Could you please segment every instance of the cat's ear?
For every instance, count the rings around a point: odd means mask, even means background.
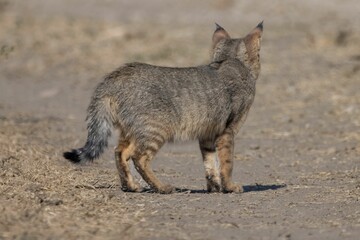
[[[252,30],[246,37],[241,40],[238,46],[237,58],[241,60],[244,64],[250,70],[250,74],[254,76],[256,80],[260,72],[260,52],[261,40],[263,29],[263,22],[262,22],[257,25],[257,27]]]
[[[244,40],[246,47],[250,52],[255,53],[259,51],[260,49],[262,33],[263,33],[263,21],[257,25],[244,39]]]
[[[225,29],[216,23],[216,29],[213,35],[212,40],[212,48],[214,49],[215,47],[221,40],[226,39],[230,39],[230,36]]]

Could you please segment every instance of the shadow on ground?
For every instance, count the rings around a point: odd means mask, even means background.
[[[286,187],[286,184],[272,184],[266,185],[260,184],[256,184],[254,185],[247,185],[243,186],[244,193],[249,192],[265,191],[270,190],[275,190]],[[201,194],[206,194],[210,193],[208,191],[204,189],[200,190],[196,189],[178,188],[175,188],[175,192],[178,193],[182,193]],[[142,191],[144,193],[155,193],[152,189],[148,188],[147,188]]]

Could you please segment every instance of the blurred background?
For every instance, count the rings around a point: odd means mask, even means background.
[[[0,63],[1,91],[0,100],[3,106],[30,109],[36,111],[69,114],[76,104],[85,104],[81,99],[75,97],[79,92],[92,89],[102,76],[125,62],[139,61],[166,66],[190,66],[208,63],[210,43],[215,21],[229,31],[233,37],[242,37],[264,19],[264,32],[262,56],[263,69],[260,83],[271,85],[271,88],[260,88],[266,91],[286,90],[278,95],[292,94],[299,91],[302,97],[317,95],[310,87],[301,85],[309,83],[312,76],[317,82],[330,87],[339,84],[340,78],[347,78],[359,73],[359,51],[360,5],[356,0],[306,1],[239,1],[231,0],[163,1],[159,0],[147,1],[136,0],[132,1],[110,0],[103,1],[89,0],[68,0],[58,1],[36,0],[26,1],[0,0],[1,23],[0,30]],[[328,96],[329,91],[324,89],[316,89]],[[322,77],[315,77],[316,73]]]
[[[0,100],[4,108],[31,109],[30,111],[69,114],[69,110],[85,105],[88,100],[88,91],[93,89],[102,76],[122,64],[128,62],[137,61],[167,66],[191,66],[209,63],[209,50],[215,22],[219,23],[234,37],[241,37],[245,35],[263,19],[265,23],[262,56],[262,76],[258,82],[267,86],[259,89],[260,93],[278,91],[277,99],[269,100],[275,103],[287,99],[286,95],[299,93],[300,98],[312,97],[321,98],[318,93],[329,99],[327,87],[341,91],[336,86],[345,80],[359,74],[359,51],[360,5],[356,0],[304,1],[243,1],[227,0],[167,1],[155,0],[151,1],[137,0],[132,1],[112,0],[99,1],[95,0],[66,0],[62,1],[36,0],[27,1],[17,0],[0,0],[0,65],[1,91]],[[307,84],[316,84],[316,94]],[[79,95],[79,91],[87,94],[84,101]],[[271,98],[274,94],[263,94]]]

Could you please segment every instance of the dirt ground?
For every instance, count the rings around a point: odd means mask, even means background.
[[[124,1],[66,0],[62,1],[32,0],[0,0],[0,239],[327,239],[359,239],[360,229],[360,7],[358,0],[252,1],[219,0],[179,1]],[[191,66],[209,63],[210,43],[215,21],[221,24],[235,37],[243,36],[261,21],[265,19],[263,42],[261,52],[262,72],[257,84],[256,99],[246,123],[236,138],[234,179],[244,185],[245,192],[241,194],[207,194],[201,157],[197,142],[169,144],[162,149],[153,164],[156,174],[165,182],[182,189],[170,195],[121,192],[113,158],[114,138],[105,154],[93,163],[76,167],[62,158],[62,152],[83,145],[86,136],[85,113],[93,89],[105,74],[124,63],[135,61],[167,66]]]

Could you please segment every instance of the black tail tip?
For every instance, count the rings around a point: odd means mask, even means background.
[[[257,26],[257,28],[258,28],[262,31],[263,30],[263,26],[264,20],[260,22]]]
[[[81,151],[79,150],[73,150],[70,152],[64,152],[63,155],[64,158],[67,159],[73,163],[79,163],[81,162],[81,158],[80,157]]]

